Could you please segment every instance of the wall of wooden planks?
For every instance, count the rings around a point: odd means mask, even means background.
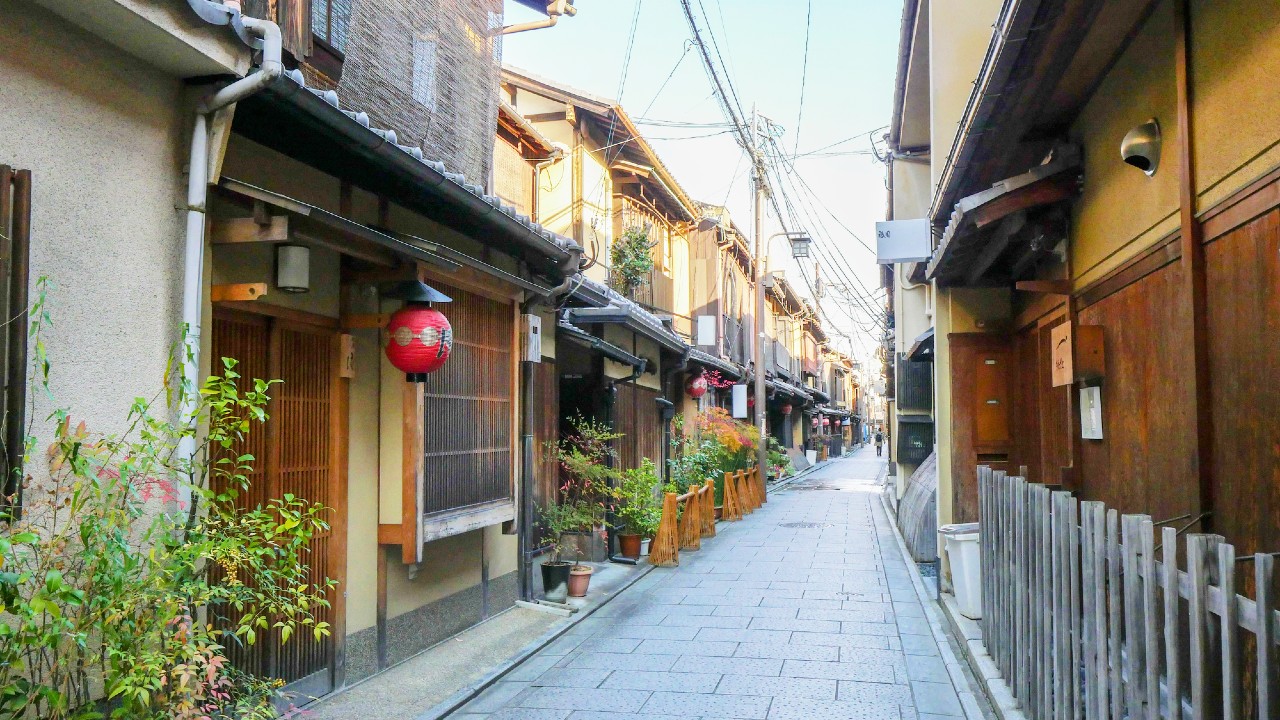
[[[547,445],[559,440],[559,380],[557,362],[543,358],[542,362],[534,365],[534,405],[535,421],[533,430],[534,436],[534,502],[536,507],[544,507],[558,500],[559,467],[552,454],[547,451]]]
[[[653,460],[661,473],[662,457],[662,425],[656,400],[659,396],[659,392],[629,384],[618,384],[618,395],[615,406],[615,429],[624,436],[617,441],[618,467],[625,469],[637,468],[645,457]]]

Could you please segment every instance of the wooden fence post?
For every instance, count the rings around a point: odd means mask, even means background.
[[[1105,506],[1102,502],[1087,501],[1081,503],[1082,523],[1084,530],[1084,574],[1085,650],[1087,669],[1086,700],[1089,720],[1103,720],[1109,716],[1107,699],[1108,671],[1106,570]]]
[[[1144,716],[1147,693],[1146,683],[1141,680],[1146,674],[1146,627],[1144,595],[1144,586],[1148,580],[1140,576],[1140,536],[1142,524],[1151,520],[1148,516],[1126,514],[1121,519],[1124,631],[1124,667],[1127,671],[1128,682],[1124,684],[1127,717],[1136,719]]]
[[[1156,572],[1154,525],[1150,517],[1144,517],[1137,528],[1140,536],[1142,590],[1143,626],[1145,670],[1145,692],[1146,716],[1148,720],[1160,720],[1160,693],[1159,680],[1160,658],[1160,635],[1157,628],[1157,620],[1160,611],[1156,599],[1156,588],[1160,586],[1160,580]]]
[[[1168,716],[1169,720],[1180,720],[1182,711],[1182,681],[1180,619],[1179,570],[1177,564],[1177,550],[1178,536],[1175,528],[1166,526],[1162,528],[1164,629],[1167,692],[1170,699]]]
[[[1221,701],[1221,688],[1217,670],[1220,660],[1214,629],[1214,619],[1209,609],[1209,591],[1217,573],[1217,547],[1224,540],[1221,536],[1209,534],[1189,534],[1186,539],[1189,590],[1190,588],[1189,611],[1191,672],[1190,678],[1192,709],[1192,720],[1209,720],[1217,717]]]
[[[714,514],[714,480],[707,480],[703,485],[700,493],[702,506],[701,511],[702,524],[701,531],[701,536],[705,538],[716,536],[716,522]]]
[[[1257,718],[1273,718],[1278,708],[1275,659],[1274,606],[1272,591],[1275,558],[1270,554],[1257,553],[1254,560],[1255,566],[1256,606],[1258,615],[1257,646]]]
[[[1238,720],[1240,700],[1242,696],[1239,655],[1238,627],[1239,619],[1235,590],[1235,566],[1236,558],[1234,546],[1224,542],[1217,547],[1218,583],[1223,601],[1223,610],[1220,621],[1221,655],[1222,720]]]
[[[734,474],[727,471],[724,475],[722,501],[722,518],[727,521],[736,521],[742,519],[743,514],[734,479]]]
[[[1123,616],[1119,522],[1118,510],[1111,509],[1106,512],[1107,602],[1108,624],[1108,654],[1110,677],[1110,690],[1111,711],[1113,720],[1122,720],[1124,709],[1123,657],[1121,645]]]
[[[677,503],[683,499],[684,511],[681,515],[678,524],[679,544],[680,550],[700,550],[700,545],[702,524],[700,516],[700,509],[701,503],[698,499],[698,490],[691,490],[677,498]]]
[[[658,530],[651,544],[649,559],[651,564],[662,567],[678,566],[678,543],[677,520],[678,510],[677,495],[673,493],[664,493],[663,508]]]

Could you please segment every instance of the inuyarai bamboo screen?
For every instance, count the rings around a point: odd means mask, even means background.
[[[423,433],[424,463],[423,512],[428,515],[512,498],[513,461],[514,317],[511,305],[433,281],[434,285],[454,300],[440,308],[449,318],[455,336],[450,358],[441,369],[430,375],[424,386],[424,414]]]

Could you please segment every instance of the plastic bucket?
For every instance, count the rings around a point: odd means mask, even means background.
[[[980,537],[979,523],[966,523],[962,524],[943,525],[938,531],[943,537],[946,550],[949,559],[955,598],[961,614],[971,619],[978,619],[982,618],[981,595]]]

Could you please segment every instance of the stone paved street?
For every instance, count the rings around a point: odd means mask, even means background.
[[[693,718],[935,720],[982,716],[948,647],[939,645],[872,482],[884,465],[868,447],[852,458],[834,461],[788,488],[771,495],[768,503],[743,521],[718,525],[719,535],[695,552],[681,552],[679,568],[656,569],[451,716],[459,720],[607,720]]]

